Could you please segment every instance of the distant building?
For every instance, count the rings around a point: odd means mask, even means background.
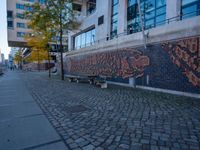
[[[10,54],[14,59],[15,54],[21,49],[17,47],[12,47],[10,53]]]
[[[2,61],[2,54],[1,56],[2,52],[1,54],[1,48],[0,50],[0,64]]]
[[[5,58],[4,54],[1,54],[1,63],[4,64],[5,64]]]
[[[25,19],[24,14],[25,11],[31,11],[33,7],[25,5],[28,4],[32,5],[36,2],[38,2],[42,5],[44,5],[45,1],[43,0],[7,0],[7,23],[8,41],[8,45],[11,47],[27,47],[26,40],[25,42],[24,36],[27,34],[31,35],[32,31],[31,30],[28,26],[27,24],[29,20]],[[58,52],[59,50],[59,44],[57,43],[51,43],[51,47],[53,52]],[[63,42],[64,50],[67,50],[67,44],[66,40],[64,41]],[[28,49],[23,49],[26,50]],[[55,36],[54,38],[56,38]]]

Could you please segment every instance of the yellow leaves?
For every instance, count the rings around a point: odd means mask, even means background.
[[[25,37],[27,44],[31,49],[31,53],[30,54],[26,59],[26,61],[30,62],[39,61],[48,60],[48,46],[47,48],[48,42],[48,38],[41,34],[42,35],[36,34],[38,35],[31,36],[27,36]]]
[[[26,61],[31,62],[40,62],[46,60],[48,60],[48,51],[43,49],[38,49],[36,50],[32,50],[30,54],[26,59]]]
[[[23,52],[19,51],[15,54],[14,59],[14,61],[16,64],[22,62],[23,58],[22,57],[22,53]]]

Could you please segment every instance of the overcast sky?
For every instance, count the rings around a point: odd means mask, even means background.
[[[0,0],[0,47],[1,51],[5,54],[5,58],[8,58],[8,56],[10,49],[8,46],[7,41],[7,24],[6,15],[7,17],[6,12],[6,0]]]

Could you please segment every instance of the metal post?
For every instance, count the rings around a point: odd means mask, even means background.
[[[140,3],[141,5],[140,0],[137,0],[139,13],[140,23],[142,31],[143,40],[144,48],[146,49],[147,48],[146,45],[146,38],[144,30],[144,23],[143,22],[141,9],[140,5]]]

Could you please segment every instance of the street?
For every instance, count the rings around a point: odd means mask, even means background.
[[[60,79],[55,77],[48,79],[47,73],[29,72],[7,72],[5,76],[0,79],[0,87],[1,91],[0,96],[0,111],[4,113],[0,115],[1,125],[0,129],[2,133],[0,137],[2,142],[0,149],[5,149],[1,146],[7,146],[13,150],[12,144],[7,141],[11,136],[17,138],[13,141],[21,146],[27,142],[20,143],[27,135],[25,130],[30,130],[35,131],[29,134],[28,138],[33,137],[37,137],[36,143],[49,143],[49,141],[57,141],[54,143],[65,143],[66,149],[82,149],[86,150],[95,149],[99,150],[104,149],[142,149],[146,150],[150,149],[155,150],[177,150],[200,149],[199,145],[200,139],[200,103],[199,99],[177,96],[142,90],[111,85],[107,89],[103,89],[84,83],[70,83],[66,81],[60,81]],[[20,125],[19,130],[12,126],[13,122]],[[59,135],[52,129],[51,124]],[[47,122],[46,118],[50,121],[51,125]],[[7,127],[8,123],[12,127]],[[24,118],[29,119],[27,122]],[[38,108],[38,104],[42,110]],[[21,121],[22,117],[25,120]]]

